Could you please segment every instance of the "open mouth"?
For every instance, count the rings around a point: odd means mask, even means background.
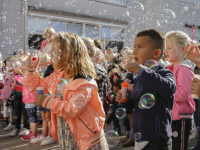
[[[133,58],[135,62],[139,61],[137,60],[139,59],[135,57]]]

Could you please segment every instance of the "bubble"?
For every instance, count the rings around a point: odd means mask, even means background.
[[[87,101],[86,97],[82,94],[80,94],[78,95],[73,98],[72,98],[71,102],[73,106],[73,107],[77,108],[81,108],[84,107]]]
[[[110,130],[105,133],[105,137],[107,141],[107,143],[109,147],[113,147],[117,145],[119,142],[119,137],[118,139],[119,136],[117,132],[113,130]]]
[[[139,103],[138,104],[139,108],[144,109],[148,109],[154,106],[155,102],[155,98],[153,94],[147,93],[148,94],[144,94],[140,99]]]
[[[131,18],[132,19],[134,19],[138,16],[136,15],[143,14],[144,14],[144,7],[140,2],[136,1],[132,2],[131,2],[127,5],[127,9],[128,9],[126,12],[127,16]]]
[[[6,16],[2,16],[1,18],[3,23],[4,22],[6,21]]]
[[[137,142],[138,141],[140,140],[142,136],[141,133],[138,132],[134,134],[134,138]]]
[[[155,71],[159,70],[158,69],[158,63],[154,60],[149,60],[145,62],[144,66],[145,66]]]
[[[32,123],[36,123],[36,121],[35,117],[32,117],[27,120],[27,121],[29,124]]]
[[[58,64],[60,61],[60,57],[56,56],[54,56],[52,57],[52,61],[54,64]]]
[[[60,57],[61,56],[61,52],[62,52],[60,49],[56,49],[53,51],[53,55],[57,57]]]
[[[62,97],[62,96],[64,93],[65,88],[67,85],[69,81],[64,80],[66,79],[60,78],[56,78],[52,80],[51,80],[48,85],[48,90],[50,94],[54,96],[59,98]]]
[[[156,21],[158,26],[162,27],[166,27],[174,21],[175,21],[176,16],[174,12],[172,10],[168,9],[163,9],[158,12],[157,13],[157,20]]]
[[[118,108],[115,113],[116,117],[119,119],[123,119],[126,115],[126,109],[124,108]]]

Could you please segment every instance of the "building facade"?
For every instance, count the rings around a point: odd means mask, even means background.
[[[22,47],[25,51],[30,50],[39,49],[42,38],[44,28],[52,26],[57,32],[64,31],[73,32],[83,37],[89,37],[95,39],[102,39],[105,48],[110,47],[114,47],[119,49],[123,46],[133,47],[134,39],[137,32],[144,29],[153,28],[166,32],[173,30],[180,30],[186,32],[192,37],[191,28],[185,27],[185,24],[199,26],[199,17],[200,11],[199,4],[199,0],[139,0],[138,2],[133,0],[0,0],[0,7],[1,18],[0,23],[0,51],[4,58],[12,54]],[[199,40],[200,34],[200,30],[195,27],[193,36],[195,40]]]

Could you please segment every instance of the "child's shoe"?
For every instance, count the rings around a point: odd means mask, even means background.
[[[21,128],[19,134],[19,136],[24,136],[28,134],[29,134],[29,130],[25,128]]]
[[[53,140],[51,136],[47,136],[41,143],[42,146],[52,144],[53,142]]]
[[[33,144],[42,142],[45,138],[44,136],[40,135],[39,135],[35,138],[31,139],[30,143],[34,143]]]
[[[35,134],[30,131],[29,134],[23,136],[20,138],[24,141],[32,141],[30,140],[37,137],[37,134]]]
[[[13,129],[10,133],[9,135],[11,136],[15,136],[18,135],[20,130],[18,129]]]
[[[10,131],[14,129],[14,125],[11,124],[11,123],[5,128],[3,129],[6,131]]]

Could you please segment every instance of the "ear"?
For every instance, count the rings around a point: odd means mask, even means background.
[[[161,50],[159,49],[155,49],[153,57],[156,59],[156,58],[160,58],[161,56]]]

